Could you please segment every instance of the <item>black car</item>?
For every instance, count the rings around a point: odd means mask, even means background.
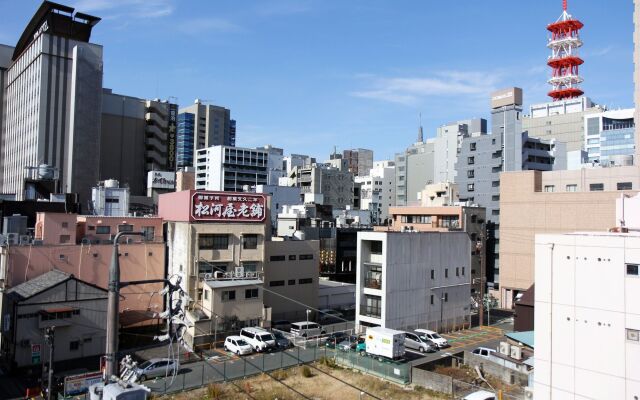
[[[347,339],[348,337],[347,333],[341,332],[335,332],[328,336],[326,341],[325,346],[329,348],[335,348],[337,344]]]
[[[293,343],[280,332],[278,331],[272,331],[273,336],[274,335],[276,343],[277,348],[284,349],[290,348],[293,347]]]

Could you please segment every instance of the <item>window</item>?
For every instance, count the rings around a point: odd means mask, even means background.
[[[444,302],[448,302],[448,293],[445,292],[444,295]]]
[[[295,261],[296,259],[296,255],[289,255],[289,260],[291,261]]]
[[[148,241],[153,241],[155,236],[155,227],[151,226],[143,226],[142,229],[144,239]]]
[[[632,190],[632,182],[618,182],[617,185],[617,190]]]
[[[448,268],[445,268],[445,278],[448,278]]]
[[[628,275],[638,276],[639,274],[639,268],[638,264],[626,264],[627,274]]]
[[[60,244],[65,244],[70,242],[70,235],[60,235]]]
[[[465,276],[465,267],[461,267],[461,270],[462,276]]]
[[[467,177],[470,178],[474,178],[474,170],[467,170]]]
[[[469,183],[468,185],[467,183],[467,189],[469,192],[473,192],[474,190],[474,185],[473,183]]]
[[[495,209],[493,210],[492,211],[492,215],[496,216],[500,215],[500,211],[499,209]]]
[[[133,230],[133,225],[129,224],[119,224],[118,227],[118,232],[132,232]]]
[[[475,142],[471,142],[470,145],[470,151],[475,151],[476,149],[476,144]]]
[[[88,228],[89,231],[95,231],[95,226],[91,225],[89,225]]]
[[[469,157],[468,157],[467,161],[468,165],[473,165],[475,162],[475,160],[473,156]]]
[[[257,263],[255,262],[242,262],[241,264],[243,268],[245,273],[250,272],[257,272]]]
[[[577,190],[577,185],[575,184],[567,184],[566,187],[566,192],[576,192]]]
[[[626,334],[627,340],[636,342],[640,341],[640,330],[630,329],[626,329]]]
[[[312,260],[314,259],[313,254],[303,254],[299,255],[299,260]]]
[[[603,191],[604,189],[604,185],[601,183],[596,183],[594,184],[590,184],[589,187],[590,187],[590,191]]]
[[[499,187],[500,185],[500,181],[492,181],[492,187]]]
[[[273,256],[270,256],[270,261],[274,262],[277,261],[285,261],[286,257],[283,255],[277,255]]]
[[[459,277],[460,276],[459,271],[459,267],[456,267],[456,276]]]
[[[74,351],[79,349],[79,344],[80,344],[79,340],[69,341],[69,349],[70,351]]]
[[[298,284],[311,284],[313,281],[313,279],[311,278],[303,278],[298,280]]]
[[[68,222],[62,222],[61,225],[62,228],[68,228]]]
[[[430,277],[433,281],[435,278],[435,270],[433,269],[431,269],[430,273]]]
[[[277,281],[271,281],[269,285],[270,285],[270,287],[284,286],[284,280],[279,280]]]
[[[244,235],[243,238],[243,248],[246,249],[257,249],[258,237],[258,235],[252,234],[250,235]]]
[[[235,290],[230,290],[228,291],[223,291],[222,294],[222,301],[231,301],[235,300],[236,296],[236,294]]]
[[[295,279],[289,279],[288,281],[288,285],[295,285],[296,281]]]
[[[252,289],[246,289],[245,292],[245,299],[249,299],[258,298],[259,294],[258,292],[258,288],[254,288]]]
[[[96,234],[110,234],[110,226],[97,226],[96,229]]]
[[[430,304],[433,305],[434,303],[434,295],[432,295],[434,294],[430,295]]]
[[[224,250],[228,249],[229,241],[228,235],[212,234],[202,234],[198,236],[199,250]]]
[[[209,292],[208,290],[204,290],[203,293],[204,300],[208,300],[209,298]]]
[[[555,189],[554,185],[545,185],[544,187],[544,191],[547,192],[554,192],[554,187]]]
[[[370,241],[370,249],[372,254],[382,254],[382,241]]]

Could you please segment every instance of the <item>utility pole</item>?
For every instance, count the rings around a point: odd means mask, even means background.
[[[486,242],[487,232],[486,223],[483,223],[480,237],[481,241],[480,256],[480,290],[479,313],[479,325],[482,326],[484,325],[484,303],[486,272],[486,259],[487,255],[486,246]]]
[[[53,400],[52,393],[53,367],[54,355],[54,336],[55,326],[53,326],[45,329],[45,341],[49,346],[49,361],[47,391],[47,400]]]
[[[441,293],[440,302],[440,332],[444,332],[443,326],[443,306],[445,298],[444,293]]]
[[[108,298],[107,323],[106,358],[106,368],[104,376],[105,384],[108,384],[112,376],[116,375],[118,362],[117,359],[119,320],[120,272],[119,259],[119,249],[118,240],[123,236],[143,236],[144,232],[118,232],[113,241],[113,247],[112,258],[109,273]]]

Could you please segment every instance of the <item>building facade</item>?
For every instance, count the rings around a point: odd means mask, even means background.
[[[345,169],[338,168],[328,164],[313,164],[312,166],[303,168],[295,167],[289,176],[290,186],[300,187],[304,202],[314,203],[324,205],[329,205],[336,209],[344,209],[348,206],[352,206],[354,197],[354,180],[353,175]],[[336,161],[343,161],[341,158]]]
[[[550,102],[530,105],[529,114],[522,119],[522,128],[530,137],[534,137],[546,140],[554,140],[565,143],[569,152],[575,151],[584,150],[585,130],[585,118],[590,114],[605,111],[602,107],[595,104],[587,96],[581,96],[576,98],[566,99]]]
[[[423,328],[441,331],[470,325],[470,267],[471,241],[465,232],[415,232],[411,233],[391,232],[359,232],[358,237],[356,291],[356,326],[362,330],[369,326],[380,326],[393,329],[409,330]]]
[[[640,236],[636,233],[587,232],[559,235],[535,235],[535,363],[534,390],[535,398],[542,400],[573,398],[606,399],[633,399],[640,395],[640,326],[640,316],[637,305],[640,301],[640,277],[637,272],[640,261]],[[593,343],[603,337],[607,338],[607,348],[605,352],[589,351]]]
[[[201,190],[232,191],[242,191],[244,186],[253,187],[268,184],[268,177],[269,151],[262,149],[254,149],[225,146],[214,146],[196,150],[196,189]]]
[[[366,176],[373,167],[373,151],[368,149],[358,148],[359,149],[343,150],[343,159],[347,160],[348,166],[349,171],[355,176]]]
[[[537,171],[508,172],[501,175],[501,216],[500,259],[501,263],[500,288],[501,307],[508,308],[513,307],[513,299],[520,293],[528,289],[534,282],[534,246],[536,234],[555,234],[580,231],[606,230],[616,225],[616,215],[615,200],[623,194],[637,193],[640,186],[640,168],[633,166],[628,167],[592,168],[584,168],[577,170],[541,172]]]
[[[385,225],[389,215],[389,208],[395,205],[396,197],[395,166],[394,161],[380,161],[374,163],[374,166],[366,176],[355,176],[354,181],[361,184],[360,193],[360,210],[368,210],[371,212],[371,220],[373,225]]]
[[[193,152],[194,156],[199,149],[208,148],[214,146],[229,146],[234,147],[236,144],[236,122],[230,118],[230,110],[226,108],[209,104],[205,104],[200,100],[196,99],[194,104],[180,109],[178,114],[187,113],[194,115]]]
[[[177,168],[191,167],[193,166],[194,156],[195,117],[193,113],[182,113],[178,114],[177,125]]]
[[[89,42],[92,29],[101,19],[84,14],[79,18],[74,18],[74,9],[44,1],[25,29],[15,47],[6,74],[0,74],[6,77],[2,135],[3,146],[0,161],[3,175],[1,192],[15,194],[19,200],[24,198],[25,168],[45,164],[54,168],[58,174],[60,192],[78,192],[84,201],[90,198],[90,187],[98,181],[100,120],[102,81],[102,47]]]
[[[584,148],[587,152],[588,156],[588,162],[604,165],[632,165],[635,152],[635,134],[634,109],[626,109],[622,110],[611,110],[598,113],[592,113],[585,117]]]

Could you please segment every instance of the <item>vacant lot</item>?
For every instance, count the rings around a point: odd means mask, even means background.
[[[360,394],[363,390],[362,399],[370,399],[374,398],[404,400],[433,399],[445,399],[446,397],[428,391],[422,388],[404,387],[367,375],[355,371],[339,368],[329,363],[316,363],[311,367],[302,366],[284,370],[274,371],[271,378],[267,374],[223,384],[212,384],[207,387],[177,394],[158,397],[162,399],[186,400],[191,399],[246,399],[271,400],[276,398],[280,400],[290,400],[304,398],[310,398],[315,400],[344,399],[360,399]]]

